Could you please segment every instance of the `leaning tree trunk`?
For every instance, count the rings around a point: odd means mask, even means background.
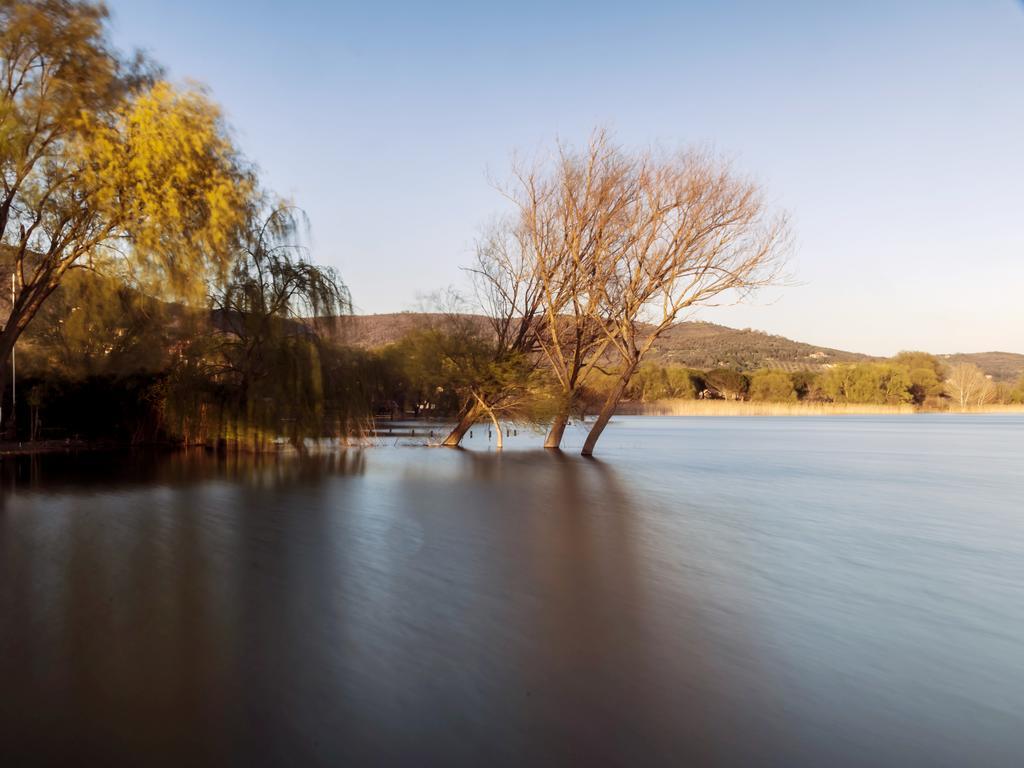
[[[544,449],[560,450],[560,446],[569,417],[569,411],[567,406],[557,413],[552,423],[551,427],[545,440]]]
[[[592,456],[594,448],[603,431],[614,414],[621,399],[638,364],[638,361],[632,361],[624,370],[617,384],[607,398],[601,409],[597,418],[589,431],[581,453],[584,456]]]
[[[496,433],[496,449],[500,452],[503,448],[503,435],[501,427],[492,408],[491,409],[481,397],[475,396],[478,402],[478,407],[487,414],[491,420]]]
[[[480,412],[478,404],[468,400],[460,420],[442,443],[442,446],[449,447],[458,447],[465,435],[477,420]]]

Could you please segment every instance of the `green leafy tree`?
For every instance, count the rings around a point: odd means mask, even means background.
[[[445,320],[441,335],[456,342],[448,359],[468,364],[464,372],[477,378],[475,382],[466,381],[462,390],[465,399],[458,422],[442,443],[449,447],[457,447],[474,422],[483,416],[488,417],[497,430],[497,448],[502,446],[498,415],[526,414],[537,401],[529,395],[539,379],[537,368],[545,354],[559,356],[552,350],[549,327],[547,344],[541,339],[550,308],[545,308],[545,296],[550,297],[550,287],[545,286],[542,276],[545,272],[529,246],[529,236],[520,222],[504,221],[493,227],[477,245],[476,263],[469,271],[474,281],[476,306],[483,314],[483,324],[475,318],[461,319],[457,310],[466,308],[465,299],[451,292],[439,298]],[[558,422],[576,393],[586,356],[583,345],[569,355],[573,362],[560,358],[569,368],[563,370],[563,392],[551,416],[557,441],[550,435],[545,447],[557,447],[565,421]],[[477,360],[480,350],[486,350],[490,360]]]
[[[786,372],[776,369],[764,369],[754,373],[750,379],[749,394],[751,400],[767,402],[789,402],[797,400],[797,394],[791,378]]]
[[[695,372],[682,366],[676,365],[670,365],[665,369],[669,393],[669,397],[683,399],[695,399],[699,388],[702,383]]]
[[[907,369],[910,382],[909,392],[914,403],[920,405],[930,398],[941,397],[944,391],[945,366],[940,359],[933,355],[923,352],[910,352],[904,351],[897,355],[892,362]]]
[[[1009,396],[1010,403],[1024,403],[1024,376],[1022,376],[1016,383],[1011,390]]]
[[[743,373],[727,368],[718,368],[707,372],[704,377],[707,387],[724,399],[733,400],[743,400],[747,395],[750,381]]]
[[[817,380],[824,396],[829,400],[835,402],[856,402],[852,398],[856,376],[857,366],[853,364],[844,364],[828,367]]]
[[[119,377],[137,374],[157,375],[166,368],[172,347],[192,331],[189,315],[184,309],[155,300],[121,282],[87,270],[73,270],[36,315],[24,333],[25,347],[20,368],[25,374],[76,380],[96,376]]]
[[[642,363],[637,372],[634,376],[626,395],[632,399],[644,402],[651,402],[671,397],[671,392],[666,370],[655,362]]]
[[[909,371],[903,366],[891,363],[882,363],[877,365],[875,369],[878,375],[879,389],[881,393],[881,402],[887,404],[903,404],[912,402],[913,398],[912,388],[912,379]]]
[[[887,363],[862,363],[856,364],[837,365],[827,370],[820,378],[820,385],[827,398],[835,402],[863,404],[899,404],[911,402],[910,377],[905,367]]]
[[[853,366],[847,392],[847,401],[852,403],[869,404],[880,404],[884,402],[884,398],[880,372],[873,364],[859,364]]]
[[[819,374],[813,371],[802,370],[791,373],[790,376],[793,388],[799,400],[811,400],[820,399],[821,393],[819,382]]]
[[[439,374],[463,402],[460,422],[443,443],[449,446],[457,445],[469,427],[480,418],[487,418],[495,428],[498,448],[503,446],[501,418],[519,418],[532,419],[531,413],[538,385],[536,361],[515,346],[502,341],[469,320],[460,322],[448,322],[445,326],[425,332],[419,336],[422,354],[435,358],[440,369]]]

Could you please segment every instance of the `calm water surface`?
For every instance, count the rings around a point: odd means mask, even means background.
[[[519,433],[500,457],[489,451],[485,430],[476,431],[467,451],[390,446],[314,460],[222,460],[204,455],[115,454],[4,459],[0,536],[0,764],[151,765],[751,765],[1020,766],[1024,752],[1024,417],[617,419],[605,434],[599,462],[529,450],[541,439]]]

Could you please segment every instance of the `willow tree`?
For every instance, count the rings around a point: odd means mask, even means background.
[[[659,337],[690,309],[715,303],[742,300],[755,289],[778,282],[788,243],[788,229],[785,216],[772,214],[758,185],[735,174],[723,161],[699,152],[688,151],[672,154],[645,153],[638,155],[629,173],[636,190],[630,193],[614,272],[604,286],[603,306],[608,314],[604,334],[618,358],[620,372],[585,440],[582,455],[590,455],[639,366]]]
[[[28,354],[19,355],[19,371],[75,381],[80,381],[99,376],[117,378],[139,374],[156,376],[166,368],[171,350],[188,335],[191,317],[177,306],[156,300],[117,280],[87,270],[77,269],[71,271],[51,297],[45,302],[23,335]]]
[[[67,0],[0,0],[0,251],[14,279],[15,291],[10,313],[0,338],[0,366],[6,363],[19,336],[71,269],[82,266],[101,267],[125,274],[180,297],[204,297],[207,280],[226,274],[229,247],[248,215],[254,181],[229,138],[219,110],[199,90],[178,88],[144,73],[114,52],[107,38],[107,11],[101,3]],[[0,376],[0,399],[7,380]]]
[[[327,416],[321,349],[325,333],[342,315],[351,314],[351,300],[346,286],[332,269],[312,263],[303,241],[304,218],[298,209],[278,204],[262,217],[253,217],[236,249],[226,282],[211,296],[217,334],[212,356],[208,357],[210,372],[221,380],[222,406],[236,426],[235,435],[240,436],[239,424],[258,438],[285,434],[300,448],[302,437],[324,435]]]

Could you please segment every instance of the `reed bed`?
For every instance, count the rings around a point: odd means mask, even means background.
[[[920,408],[907,404],[899,405],[805,402],[780,403],[764,402],[710,400],[669,399],[641,405],[634,410],[624,411],[643,415],[666,416],[823,416],[846,415],[897,415],[919,413],[1024,414],[1024,404],[992,404],[981,406],[972,406],[965,409],[953,408],[946,409]]]
[[[950,408],[948,412],[952,413],[999,414],[1024,414],[1024,404],[991,404],[982,406],[970,406],[965,409],[954,408]]]
[[[845,415],[886,415],[913,414],[917,410],[911,405],[887,405],[832,403],[805,403],[801,402],[785,403],[739,401],[673,399],[660,401],[644,405],[642,413],[646,415],[673,416],[822,416]]]

